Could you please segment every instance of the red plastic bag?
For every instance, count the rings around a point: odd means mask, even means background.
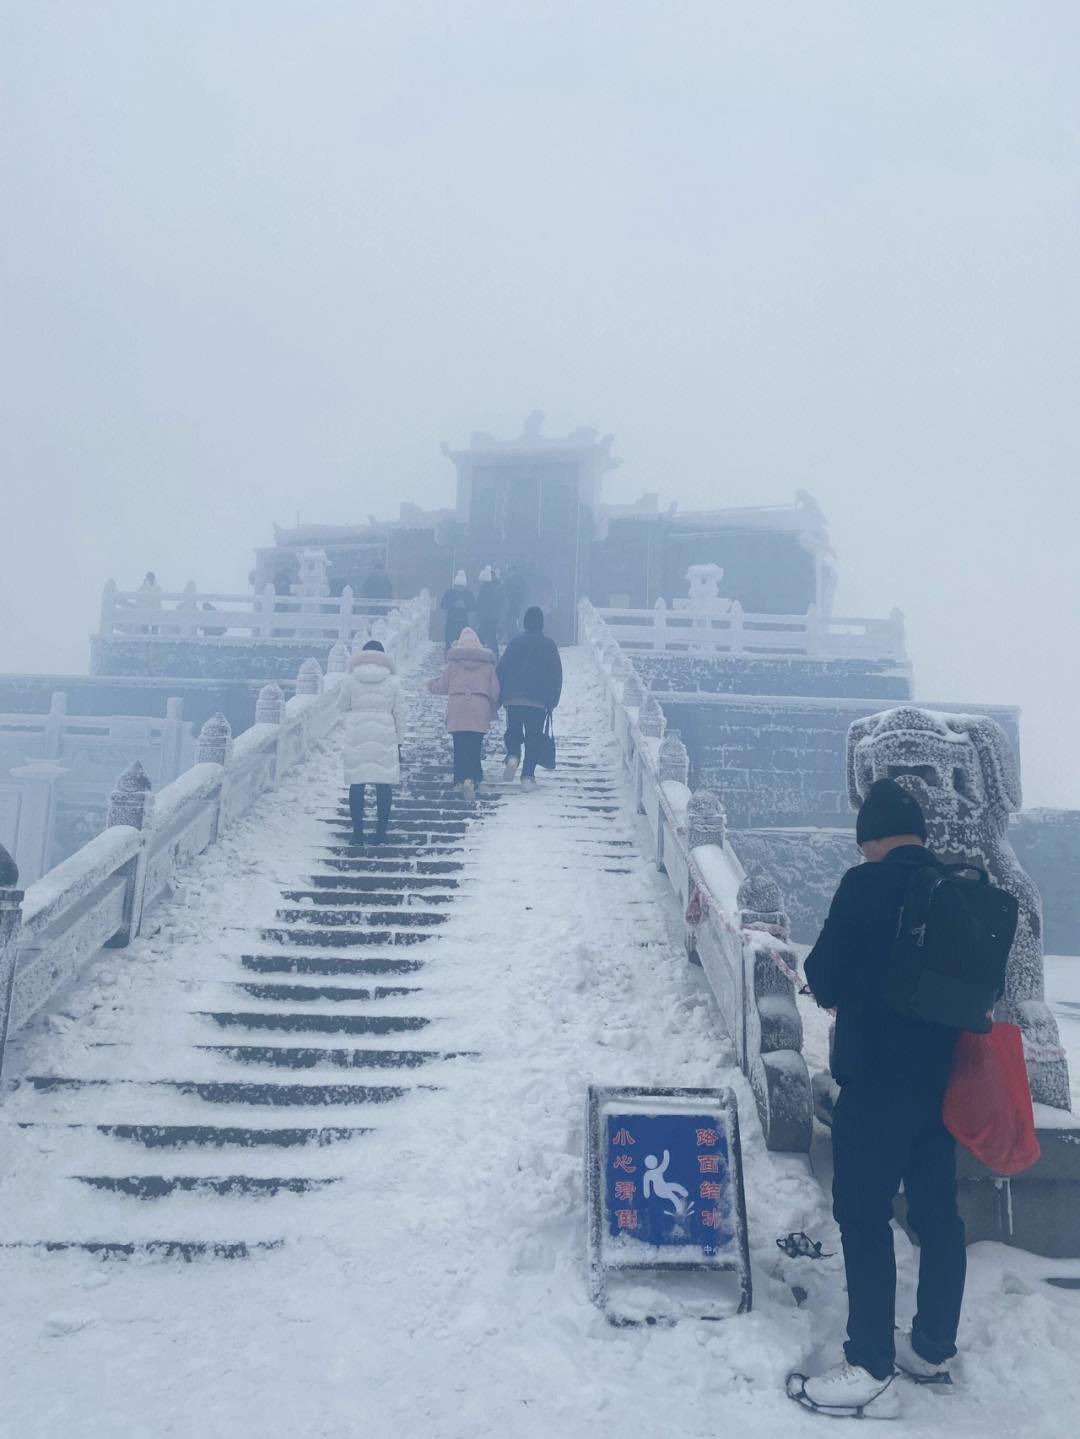
[[[942,1118],[947,1129],[972,1154],[999,1175],[1011,1176],[1030,1168],[1042,1154],[1036,1134],[1020,1027],[996,1022],[989,1034],[960,1033],[953,1066],[944,1095]]]

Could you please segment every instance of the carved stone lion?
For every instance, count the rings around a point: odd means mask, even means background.
[[[996,1019],[1021,1026],[1033,1099],[1062,1109],[1069,1108],[1069,1076],[1055,1021],[1045,1000],[1041,902],[1037,887],[1021,866],[1007,838],[1008,815],[1022,806],[1018,764],[1004,729],[988,716],[945,714],[905,706],[860,719],[850,727],[847,744],[847,786],[851,806],[856,809],[876,779],[891,777],[919,800],[926,817],[929,847],[945,862],[971,862],[987,870],[992,882],[1016,896],[1019,906],[1019,920],[1006,975],[1005,992],[995,1012]]]

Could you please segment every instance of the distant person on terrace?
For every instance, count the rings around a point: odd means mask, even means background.
[[[497,574],[491,566],[486,566],[480,573],[476,604],[476,630],[482,644],[498,657],[498,639],[503,608],[503,589]]]
[[[362,594],[365,599],[387,601],[393,599],[393,586],[382,559],[377,559],[362,586]]]
[[[154,572],[148,572],[136,593],[135,599],[137,606],[148,609],[161,610],[163,603],[163,591],[157,583]],[[144,632],[157,633],[157,625],[144,627]]]
[[[506,633],[508,641],[513,639],[518,632],[522,613],[525,607],[528,590],[527,581],[518,564],[514,563],[509,565],[504,587]]]
[[[453,786],[468,800],[474,799],[483,780],[482,749],[484,735],[489,731],[499,705],[499,687],[495,669],[495,654],[482,645],[473,629],[465,628],[455,641],[448,654],[446,667],[441,675],[428,681],[428,689],[432,694],[447,695],[446,729],[451,732],[454,748]]]
[[[544,615],[539,606],[532,606],[524,614],[524,633],[512,639],[498,664],[498,676],[502,703],[507,709],[505,781],[513,781],[524,746],[521,784],[528,789],[536,786],[535,772],[540,738],[546,717],[559,703],[563,679],[562,665],[556,643],[543,633]]]
[[[468,623],[469,616],[475,607],[476,602],[472,592],[468,589],[466,575],[462,569],[455,574],[452,586],[443,596],[439,607],[446,612],[446,620],[444,642],[447,655]]]

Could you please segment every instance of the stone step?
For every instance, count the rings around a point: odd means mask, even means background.
[[[401,836],[400,842],[416,843],[417,837],[430,836],[432,842],[447,846],[454,846],[470,833],[480,817],[474,813],[464,813],[446,820],[412,820],[399,814],[392,807],[388,823],[388,834]],[[318,823],[323,832],[319,839],[333,841],[344,837],[352,827],[350,816],[322,816]],[[365,814],[364,823],[365,834],[371,836],[377,821],[375,812],[369,809]]]
[[[238,1080],[179,1080],[175,1079],[129,1080],[85,1079],[67,1076],[31,1076],[11,1083],[16,1090],[29,1089],[30,1096],[18,1095],[20,1111],[30,1107],[26,1098],[35,1099],[39,1105],[47,1094],[53,1100],[61,1093],[69,1099],[73,1094],[99,1110],[105,1101],[113,1105],[138,1101],[143,1107],[160,1102],[163,1107],[184,1100],[183,1120],[193,1118],[192,1101],[201,1101],[208,1105],[292,1108],[320,1108],[325,1106],[374,1105],[392,1102],[411,1092],[403,1086],[328,1084],[291,1084],[283,1082],[246,1083]],[[41,1118],[55,1118],[51,1113],[41,1113]],[[35,1117],[20,1112],[19,1118]]]
[[[418,836],[415,842],[407,844],[399,842],[392,837],[381,843],[375,843],[373,837],[361,845],[328,841],[324,848],[325,855],[330,858],[342,858],[356,860],[390,860],[405,861],[428,857],[435,859],[448,859],[452,856],[460,856],[466,852],[460,843],[433,843],[429,836]]]
[[[317,1068],[417,1068],[430,1063],[463,1057],[474,1057],[470,1051],[444,1052],[432,1050],[408,1050],[397,1048],[376,1048],[354,1049],[261,1045],[209,1046],[199,1046],[217,1055],[240,1063],[281,1067],[299,1070]]]
[[[90,1126],[72,1125],[68,1128],[87,1128],[114,1139],[141,1145],[147,1148],[270,1148],[275,1149],[333,1145],[371,1133],[372,1126],[261,1127],[178,1124],[103,1124]],[[44,1126],[23,1123],[20,1128],[39,1128]]]
[[[429,1026],[432,1021],[421,1016],[340,1014],[280,1013],[257,1011],[222,1011],[218,1012],[200,1012],[223,1028],[238,1027],[251,1030],[259,1029],[273,1031],[323,1033],[389,1034],[415,1031]]]
[[[380,873],[368,874],[358,872],[354,874],[329,874],[312,876],[309,882],[317,888],[310,890],[284,891],[285,897],[295,895],[313,895],[318,899],[329,902],[329,893],[338,889],[354,893],[369,891],[429,894],[440,902],[445,898],[451,898],[461,882],[455,877],[425,876],[415,874],[385,875]]]
[[[474,813],[467,806],[467,800],[462,800],[462,809],[450,810],[428,804],[406,804],[396,798],[390,808],[390,824],[397,823],[415,829],[429,825],[443,825],[448,822],[459,827],[462,832],[469,828]],[[337,808],[318,815],[319,819],[339,825],[352,825],[352,815],[347,804],[340,804]],[[364,823],[374,822],[375,812],[369,799],[364,811]],[[493,800],[489,804],[485,802],[485,809],[495,809],[499,800]]]
[[[264,940],[289,945],[332,949],[342,946],[369,946],[404,947],[426,943],[437,937],[432,931],[424,928],[370,929],[339,927],[299,927],[291,928],[274,926],[262,929],[261,936]]]
[[[285,1240],[219,1242],[199,1240],[161,1239],[142,1241],[69,1240],[28,1241],[2,1244],[0,1248],[36,1250],[45,1253],[57,1253],[67,1251],[82,1251],[99,1258],[120,1259],[143,1257],[166,1260],[181,1259],[187,1262],[202,1258],[235,1260],[250,1258],[254,1253],[280,1248]]]
[[[318,955],[268,954],[264,955],[244,955],[239,959],[243,967],[254,972],[265,973],[326,975],[349,974],[397,974],[414,973],[423,968],[424,961],[416,959],[401,959],[385,957],[370,957],[354,958],[350,956]]]
[[[308,924],[318,927],[369,925],[396,925],[408,927],[430,928],[446,923],[450,915],[403,905],[395,910],[374,910],[352,907],[316,908],[317,907],[285,908],[277,911],[275,918],[285,924]]]
[[[275,1196],[282,1193],[299,1194],[327,1187],[340,1181],[336,1178],[286,1177],[264,1177],[245,1175],[211,1176],[191,1175],[169,1176],[159,1175],[123,1176],[101,1175],[76,1175],[72,1177],[94,1189],[144,1200],[162,1198],[178,1193],[194,1193],[219,1196],[236,1195]]]
[[[322,866],[325,871],[344,874],[367,873],[373,874],[392,873],[403,877],[413,874],[430,877],[457,875],[464,867],[464,860],[443,855],[432,857],[413,855],[395,857],[387,856],[376,850],[369,856],[361,857],[357,855],[342,857],[336,855],[327,857]]]
[[[420,990],[414,986],[385,985],[366,988],[347,986],[319,984],[305,985],[297,984],[236,982],[230,986],[254,999],[266,1001],[293,1002],[312,1002],[316,1001],[347,1002],[381,1000],[419,994]]]
[[[453,893],[430,890],[416,891],[403,887],[399,891],[390,890],[347,888],[342,886],[328,889],[288,890],[282,892],[284,898],[291,901],[311,900],[315,905],[367,905],[389,907],[416,908],[449,904],[454,897]]]

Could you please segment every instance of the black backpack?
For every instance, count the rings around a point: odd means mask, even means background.
[[[880,994],[886,1006],[920,1020],[977,1033],[988,1033],[992,1027],[991,1010],[1003,991],[1007,963],[1018,920],[1018,902],[1013,895],[991,884],[985,869],[963,864],[945,866],[920,864],[908,880],[887,965],[880,979]]]

